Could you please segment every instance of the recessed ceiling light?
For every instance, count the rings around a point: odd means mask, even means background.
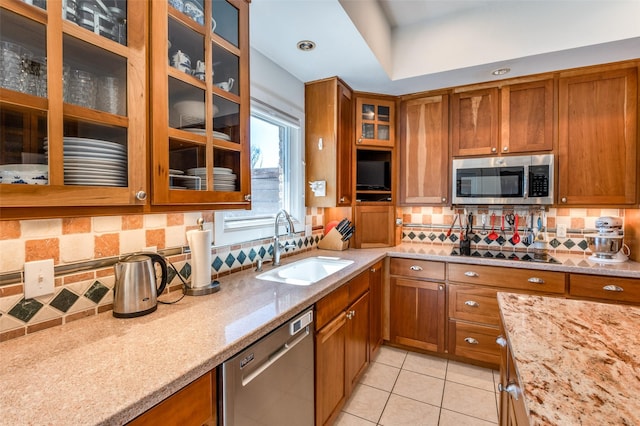
[[[506,74],[510,72],[510,68],[506,68],[506,67],[504,68],[500,68],[495,70],[490,73],[495,76],[500,76]]]
[[[309,51],[313,50],[316,46],[315,42],[308,40],[302,40],[297,43],[297,48],[303,51]]]

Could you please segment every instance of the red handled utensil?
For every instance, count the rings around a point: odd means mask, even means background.
[[[514,232],[512,238],[512,243],[514,244],[518,244],[521,240],[520,236],[518,232],[518,219],[519,215],[517,213],[515,216]]]
[[[489,239],[493,241],[497,240],[499,236],[495,231],[494,222],[495,224],[495,213],[492,213],[491,218],[491,231],[488,236]]]
[[[459,215],[456,214],[450,227],[447,233],[446,232],[446,237],[449,237],[451,234],[457,220]]]

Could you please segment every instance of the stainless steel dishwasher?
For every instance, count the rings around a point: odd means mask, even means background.
[[[313,310],[309,309],[272,332],[222,364],[221,383],[222,398],[220,418],[223,426],[266,425],[294,425],[298,426],[314,424],[314,371]]]

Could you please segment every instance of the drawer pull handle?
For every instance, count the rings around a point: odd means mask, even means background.
[[[536,277],[532,277],[527,279],[529,283],[540,284],[544,284],[544,279]]]
[[[467,343],[470,344],[477,345],[479,344],[478,340],[475,339],[470,337],[467,337],[463,340]]]
[[[411,265],[409,269],[413,271],[421,271],[424,269],[420,266],[416,265]]]
[[[470,277],[478,277],[479,275],[479,274],[473,271],[466,271],[464,274],[465,276]]]
[[[467,306],[468,306],[476,308],[479,307],[479,303],[475,301],[471,300],[468,300],[463,303]]]
[[[623,288],[615,285],[607,285],[603,287],[603,290],[607,291],[618,292],[623,292],[624,290]]]
[[[506,347],[507,343],[506,339],[501,335],[496,338],[496,342],[499,346],[504,347]]]

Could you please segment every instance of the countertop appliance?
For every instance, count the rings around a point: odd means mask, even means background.
[[[458,205],[470,204],[475,205],[483,204],[490,205],[527,205],[531,204],[544,205],[553,205],[554,169],[554,158],[552,154],[542,155],[474,158],[454,159],[452,163],[452,203]]]
[[[222,426],[230,426],[260,425],[267,426],[295,425],[297,426],[314,425],[314,377],[313,310],[310,308],[222,364],[220,378],[222,400],[219,412]]]
[[[140,253],[126,257],[114,265],[115,277],[113,309],[113,316],[120,318],[131,318],[149,314],[157,309],[157,296],[163,292],[166,286],[168,277],[166,260],[160,255],[153,253]],[[160,284],[156,285],[156,271],[154,265],[159,265],[162,273]]]
[[[620,263],[628,260],[629,248],[624,244],[623,240],[624,236],[622,219],[618,217],[605,216],[597,218],[595,223],[598,233],[584,235],[592,253],[591,260],[601,263]]]

